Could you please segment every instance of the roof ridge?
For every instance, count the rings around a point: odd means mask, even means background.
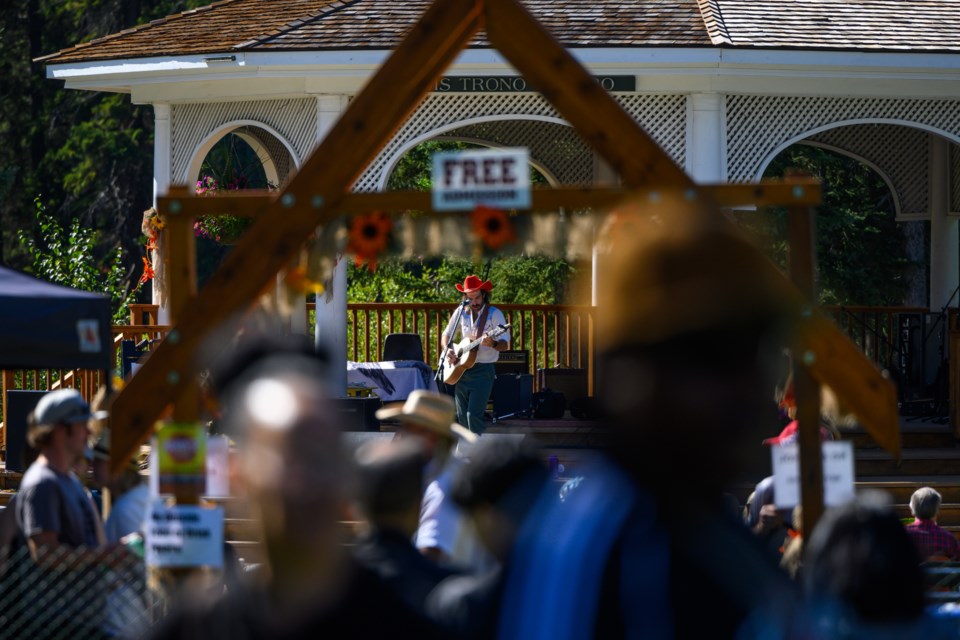
[[[733,41],[724,22],[721,9],[718,0],[697,0],[698,6],[709,36],[713,45],[732,45]]]
[[[267,42],[303,26],[319,20],[346,7],[358,4],[362,0],[333,0],[316,13],[303,16],[303,17],[292,20],[281,27],[276,28],[264,34],[233,46],[233,49],[243,49]]]
[[[210,4],[167,16],[111,34],[104,36],[43,56],[34,59],[33,62],[42,62],[105,42],[119,39],[126,36],[144,31],[154,27],[197,14],[204,13],[223,6],[240,2],[245,0],[219,0]]]

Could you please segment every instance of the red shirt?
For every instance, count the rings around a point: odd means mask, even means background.
[[[954,535],[931,520],[924,520],[917,518],[913,523],[906,525],[906,530],[914,542],[923,562],[933,556],[944,556],[952,560],[960,559],[960,545]]]

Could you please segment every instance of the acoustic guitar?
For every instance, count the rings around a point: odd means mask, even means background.
[[[458,361],[452,365],[445,356],[443,360],[443,382],[450,385],[456,384],[463,374],[475,364],[479,346],[485,337],[495,338],[507,332],[511,324],[502,324],[486,332],[481,336],[473,340],[465,338],[452,347]]]

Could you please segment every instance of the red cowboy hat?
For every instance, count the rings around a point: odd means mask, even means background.
[[[468,293],[479,290],[486,291],[492,290],[493,285],[489,280],[481,282],[480,278],[475,275],[470,275],[465,278],[463,285],[457,283],[455,286],[458,291],[464,293]]]
[[[785,427],[778,436],[769,438],[763,440],[763,444],[768,445],[778,445],[782,446],[792,444],[798,440],[798,421],[794,420]],[[820,437],[822,442],[831,441],[833,437],[830,431],[823,426],[820,426]]]

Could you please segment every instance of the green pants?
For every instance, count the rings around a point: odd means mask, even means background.
[[[493,387],[495,376],[495,368],[493,363],[478,363],[464,373],[455,386],[455,396],[458,422],[479,436],[485,431],[484,413]]]

